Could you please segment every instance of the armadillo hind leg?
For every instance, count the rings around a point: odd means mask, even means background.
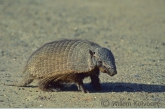
[[[64,86],[57,81],[56,80],[55,82],[53,77],[49,78],[51,77],[47,77],[45,78],[40,80],[38,84],[39,89],[40,89],[44,91],[54,92],[55,91],[56,92],[61,90],[62,88]],[[55,78],[56,78],[56,77],[55,76]]]
[[[50,90],[49,87],[49,82],[44,79],[43,79],[39,81],[38,85],[39,89],[43,90],[44,91],[52,91],[54,90]]]
[[[94,89],[98,91],[102,90],[101,89],[101,86],[99,78],[99,70],[97,69],[94,71],[95,72],[90,75],[91,80],[91,84]]]
[[[58,81],[52,81],[54,82],[50,82],[49,87],[50,88],[52,88],[52,90],[58,92],[56,91],[61,91],[64,87],[65,86]]]

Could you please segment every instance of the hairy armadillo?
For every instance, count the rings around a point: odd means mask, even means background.
[[[77,85],[78,89],[85,93],[87,92],[87,91],[84,86],[83,81],[84,78],[90,76],[91,80],[91,85],[97,90],[101,90],[101,86],[99,80],[99,72],[107,73],[111,76],[117,74],[116,66],[114,57],[112,53],[109,49],[101,47],[101,46],[93,42],[85,40],[75,39],[63,39],[65,40],[61,40],[48,43],[44,45],[34,52],[30,57],[27,62],[23,72],[25,74],[25,78],[18,84],[16,85],[21,87],[26,86],[31,83],[34,79],[39,79],[38,87],[43,90],[46,91],[60,88],[66,83],[74,83]]]

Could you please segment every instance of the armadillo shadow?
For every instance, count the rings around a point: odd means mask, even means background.
[[[116,92],[165,92],[165,85],[158,85],[146,84],[130,83],[123,83],[118,82],[114,83],[101,83],[102,89],[101,91],[97,91],[93,89],[91,85],[88,83],[86,83],[84,84],[86,89],[89,91],[91,92],[89,93],[101,93]],[[69,91],[73,90],[72,91],[77,89],[77,87],[73,85],[69,87],[68,89]]]
[[[165,85],[161,85],[147,84],[130,83],[129,83],[116,82],[114,83],[101,83],[102,90],[101,91],[97,91],[91,87],[93,86],[90,85],[90,83],[84,83],[85,88],[91,93],[102,93],[117,92],[151,92],[149,93],[153,92],[157,93],[161,92],[165,92]],[[78,87],[74,84],[71,85],[67,87],[64,87],[66,88],[62,91],[78,91],[77,88]],[[38,86],[25,86],[28,87],[36,88]]]
[[[101,86],[102,84],[102,88],[101,92],[125,92],[123,91],[128,92],[165,92],[165,85],[158,85],[146,84],[130,83],[122,83],[118,82],[116,83],[102,83]]]

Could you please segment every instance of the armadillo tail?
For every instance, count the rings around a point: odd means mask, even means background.
[[[20,83],[16,84],[16,86],[21,87],[27,86],[28,84],[32,83],[34,79],[28,78],[24,78]]]
[[[11,86],[24,87],[31,83],[32,81],[33,83],[33,79],[25,79],[27,80],[24,79],[19,83],[8,84],[4,83],[5,86]]]

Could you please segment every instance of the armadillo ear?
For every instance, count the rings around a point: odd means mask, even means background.
[[[95,52],[94,52],[90,50],[89,49],[89,54],[90,52],[91,56],[94,56]]]

